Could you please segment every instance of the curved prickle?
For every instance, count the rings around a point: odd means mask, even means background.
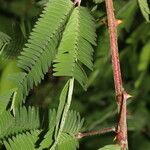
[[[74,0],[74,5],[78,4],[76,5],[80,6],[81,2],[81,0]]]

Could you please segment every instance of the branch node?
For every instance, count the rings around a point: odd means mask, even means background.
[[[127,100],[132,97],[132,96],[125,91],[123,93],[123,99],[126,100]]]

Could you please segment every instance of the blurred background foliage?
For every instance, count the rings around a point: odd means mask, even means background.
[[[143,16],[139,7],[137,0],[114,0],[116,18],[122,22],[118,27],[118,37],[122,74],[125,87],[133,97],[128,102],[128,114],[129,146],[130,150],[150,150],[150,25]],[[88,7],[92,12],[96,20],[97,26],[97,33],[98,37],[97,42],[97,47],[95,47],[94,62],[94,71],[89,73],[88,91],[84,92],[77,82],[76,84],[71,108],[80,112],[82,117],[85,117],[86,122],[84,131],[95,130],[116,125],[117,119],[117,112],[114,91],[113,79],[111,63],[111,57],[109,48],[108,29],[107,31],[106,14],[104,0],[82,0],[82,5]],[[10,89],[12,89],[13,85],[9,80],[9,74],[19,72],[19,70],[16,65],[17,58],[32,29],[35,22],[38,18],[44,4],[47,0],[38,1],[36,0],[0,0],[0,80],[0,93],[3,93]],[[48,71],[42,84],[32,90],[27,99],[27,105],[35,105],[44,108],[55,108],[58,104],[58,98],[65,81],[65,78],[57,78],[52,76],[51,67]],[[100,135],[102,136],[87,137],[81,140],[80,149],[91,150],[97,149],[102,146],[109,144],[114,143],[114,135],[112,134]]]

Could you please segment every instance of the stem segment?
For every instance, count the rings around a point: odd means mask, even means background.
[[[123,90],[122,81],[120,65],[118,49],[117,35],[116,20],[114,15],[114,11],[113,4],[112,0],[105,0],[107,13],[108,23],[109,33],[110,43],[112,59],[112,65],[114,77],[115,89],[116,94],[117,98],[117,102],[120,108],[122,98],[122,94]]]
[[[80,138],[91,136],[104,134],[110,132],[115,132],[116,128],[114,127],[110,127],[112,128],[105,128],[98,130],[81,133],[78,133],[76,136],[77,139],[82,139]]]
[[[110,43],[111,50],[112,62],[113,73],[115,88],[116,98],[118,106],[119,115],[119,119],[117,128],[116,133],[117,133],[116,137],[117,141],[120,146],[122,150],[124,150],[128,149],[127,133],[127,129],[126,112],[127,114],[126,107],[126,100],[130,97],[124,89],[123,87],[122,80],[120,65],[118,49],[117,34],[117,28],[116,21],[114,13],[113,1],[111,0],[105,0],[107,15],[108,20],[108,24]]]

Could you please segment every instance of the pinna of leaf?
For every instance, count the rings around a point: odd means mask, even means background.
[[[74,86],[74,79],[75,79],[81,84],[84,89],[86,89],[87,77],[86,73],[82,67],[79,62],[80,62],[92,70],[93,66],[92,60],[92,56],[93,50],[92,45],[96,45],[95,40],[96,42],[96,35],[95,30],[94,19],[86,8],[79,6],[81,1],[75,1],[74,6],[77,2],[78,6],[79,7],[75,7],[71,14],[67,24],[66,25],[66,29],[64,30],[60,44],[58,48],[58,52],[54,61],[55,62],[54,67],[54,76],[67,76],[70,78],[69,79],[61,93],[60,100],[57,113],[57,124],[55,130],[55,140],[50,149],[51,150],[55,149],[55,148],[58,144],[60,140],[60,138],[63,132],[62,133],[67,118],[71,103]],[[64,65],[65,69],[63,67]]]

